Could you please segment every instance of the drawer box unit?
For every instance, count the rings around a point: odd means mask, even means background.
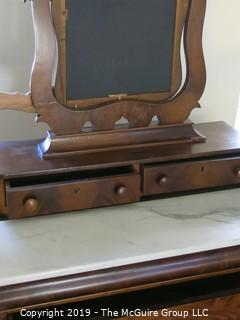
[[[111,175],[103,177],[86,176],[86,172],[83,177],[78,173],[61,176],[55,176],[52,179],[56,182],[51,182],[47,176],[47,180],[41,178],[15,179],[7,181],[6,191],[7,207],[8,205],[9,218],[13,218],[26,217],[59,212],[79,210],[80,209],[97,207],[134,202],[140,200],[140,177],[137,173],[131,172],[127,172],[117,175]],[[66,179],[68,176],[69,180]]]
[[[182,161],[165,164],[147,165],[143,167],[143,195],[165,194],[175,192],[193,190],[216,187],[227,186],[240,184],[240,158],[230,158],[226,159],[218,159],[194,161]]]
[[[150,196],[165,196],[169,194],[213,189],[224,187],[240,186],[240,134],[223,123],[197,125],[196,128],[209,138],[206,142],[193,144],[189,143],[179,143],[168,145],[137,146],[124,150],[105,150],[103,154],[98,151],[82,153],[60,157],[56,155],[46,160],[39,158],[36,147],[36,141],[28,142],[27,147],[22,147],[21,142],[14,142],[10,144],[0,143],[0,214],[6,218],[13,219],[63,212],[129,203],[145,200]]]

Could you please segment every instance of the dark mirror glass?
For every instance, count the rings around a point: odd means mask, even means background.
[[[176,0],[74,0],[66,0],[66,7],[68,11],[66,45],[66,60],[67,84],[66,91],[67,100],[76,100],[97,97],[104,97],[116,94],[126,94],[130,95],[142,93],[170,92],[171,83],[176,9]]]

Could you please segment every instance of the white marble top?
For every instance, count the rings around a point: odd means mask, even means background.
[[[236,245],[240,245],[240,189],[229,190],[151,201],[128,205],[115,207],[82,211],[78,213],[69,213],[12,221],[0,221],[0,286],[64,275],[157,259]]]

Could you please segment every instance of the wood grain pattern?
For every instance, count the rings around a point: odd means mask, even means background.
[[[78,134],[86,121],[91,121],[94,131],[112,130],[115,126],[116,122],[122,117],[126,118],[129,122],[130,127],[145,127],[149,125],[154,115],[159,117],[160,124],[174,124],[184,122],[188,117],[192,109],[199,106],[198,101],[204,90],[206,78],[201,39],[202,39],[202,31],[206,2],[205,0],[192,0],[185,29],[184,40],[187,59],[187,74],[186,81],[182,89],[179,93],[168,101],[157,103],[136,100],[132,101],[120,101],[96,107],[94,104],[91,108],[76,110],[72,110],[61,104],[56,99],[52,90],[52,78],[56,54],[55,37],[55,32],[54,28],[48,0],[32,1],[36,41],[36,54],[32,77],[32,95],[34,105],[39,115],[39,121],[47,122],[54,133],[58,135],[71,134]]]
[[[151,145],[157,147],[161,145],[172,144],[205,142],[206,138],[193,129],[193,125],[191,122],[182,124],[166,126],[162,126],[154,125],[150,127],[142,128],[134,128],[130,129],[126,128],[110,131],[94,132],[90,134],[86,132],[78,135],[57,136],[55,137],[50,135],[40,144],[40,148],[43,154],[43,158],[47,158],[53,156],[64,156],[74,152],[77,153],[82,153],[111,150],[124,150],[139,147],[149,146]]]
[[[20,186],[15,188],[7,187],[8,212],[8,217],[12,219],[68,211],[90,208],[107,206],[138,201],[140,200],[140,176],[137,174],[123,174],[109,177],[81,179],[74,181],[64,181],[56,183],[51,183],[39,185]]]
[[[120,293],[116,295],[112,294],[100,298],[96,296],[89,299],[78,301],[64,301],[60,304],[44,306],[49,309],[54,311],[54,308],[66,311],[69,309],[75,309],[82,310],[91,309],[91,316],[87,318],[90,320],[95,320],[94,313],[106,317],[101,310],[106,309],[117,312],[118,317],[124,317],[123,311],[146,310],[160,310],[185,309],[189,308],[189,318],[193,311],[193,306],[195,315],[203,313],[207,313],[204,306],[212,304],[209,308],[208,313],[212,315],[214,311],[220,316],[224,316],[225,307],[221,308],[223,306],[227,306],[231,307],[231,316],[238,314],[239,285],[240,273],[235,273],[216,277],[208,278],[195,281],[190,281],[151,288],[136,291]],[[207,318],[199,316],[193,318]],[[203,308],[198,311],[198,307]],[[13,319],[19,319],[17,316]],[[158,316],[161,316],[160,311]],[[206,319],[213,319],[209,317]],[[39,310],[44,310],[44,308]],[[125,317],[130,317],[126,315]]]
[[[170,193],[180,191],[201,189],[213,187],[217,187],[231,185],[240,185],[240,178],[237,173],[240,169],[240,157],[234,157],[232,158],[211,160],[193,161],[190,164],[188,161],[178,162],[174,162],[170,164],[155,165],[145,166],[143,170],[144,172],[144,179],[143,194],[146,195]]]
[[[5,187],[5,182],[3,178],[1,176],[0,178],[0,214],[5,214],[7,211],[6,194]]]
[[[103,169],[117,167],[158,163],[169,161],[188,160],[193,160],[202,157],[208,158],[215,157],[232,157],[240,153],[240,144],[239,133],[224,122],[218,122],[214,123],[208,123],[195,125],[194,128],[209,139],[204,143],[197,143],[193,144],[189,143],[183,144],[167,145],[163,145],[159,147],[146,145],[144,148],[134,147],[127,150],[111,150],[91,153],[71,154],[67,157],[50,157],[47,161],[43,161],[39,153],[38,144],[43,140],[23,141],[19,141],[8,143],[0,142],[0,174],[6,179],[21,177],[38,176],[58,173],[82,171],[87,170]]]
[[[213,314],[213,311],[218,310],[218,316],[226,314],[222,312],[222,308],[215,308],[219,305],[229,304],[232,309],[231,315],[238,314],[238,310],[234,311],[238,308],[239,285],[238,287],[240,273],[236,273],[193,281],[188,281],[180,283],[141,290],[130,292],[121,293],[116,295],[107,295],[101,298],[97,297],[94,297],[80,301],[64,301],[57,305],[52,305],[44,306],[51,310],[60,309],[66,311],[69,309],[74,309],[83,310],[90,309],[92,316],[88,317],[91,320],[97,319],[94,314],[103,315],[102,309],[106,309],[117,312],[119,318],[124,316],[122,310],[134,311],[135,310],[163,310],[164,308],[170,310],[177,308],[178,309],[189,308],[192,313],[193,309],[191,306],[195,306],[194,312],[195,316],[198,312],[197,305],[201,306],[203,303],[203,309],[200,309],[199,313],[206,313],[208,312],[203,312],[205,304],[210,304],[211,301],[217,302],[210,307],[209,313]],[[197,318],[206,318],[204,317],[194,317]],[[14,317],[14,319],[19,319],[18,317]],[[161,316],[160,311],[158,316]],[[209,316],[207,319],[211,319]]]
[[[159,133],[157,129],[155,144],[145,146],[133,145],[129,149],[118,150],[118,134],[115,138],[110,134],[109,150],[87,150],[89,144],[102,141],[95,139],[86,143],[84,134],[82,143],[83,153],[75,152],[69,152],[69,156],[59,157],[52,156],[43,160],[38,147],[39,141],[0,143],[0,165],[2,178],[9,187],[6,188],[7,202],[6,215],[11,218],[19,218],[34,215],[118,204],[143,200],[145,196],[170,193],[203,188],[224,187],[240,184],[239,176],[240,166],[240,144],[239,133],[224,123],[219,123],[199,125],[195,127],[208,137],[208,141],[203,143],[180,143],[156,145]],[[139,183],[135,181],[131,183],[127,180],[124,186],[129,188],[126,196],[120,199],[113,194],[114,183],[125,178],[123,168],[131,168],[131,172],[138,172],[141,180],[141,194],[139,188]],[[74,187],[77,183],[81,184],[82,192],[77,196],[73,194]],[[78,139],[75,147],[72,137],[68,144],[70,151],[79,148]],[[56,142],[54,153],[61,153],[61,140]],[[112,142],[116,140],[116,147]],[[138,137],[143,138],[141,133]],[[187,129],[185,136],[189,133]],[[37,200],[40,206],[36,205]],[[100,132],[97,137],[101,136]]]
[[[0,143],[0,164],[2,179],[11,186],[6,188],[7,202],[6,215],[11,218],[19,218],[31,215],[42,214],[117,204],[142,200],[148,195],[167,194],[171,192],[180,192],[186,190],[231,186],[240,184],[239,176],[240,166],[240,144],[239,133],[224,123],[220,122],[195,126],[198,130],[208,137],[208,142],[195,144],[187,143],[163,144],[159,147],[155,144],[144,146],[133,145],[125,150],[118,150],[116,146],[110,144],[108,150],[96,150],[82,153],[70,151],[68,156],[62,157],[56,157],[52,156],[44,161],[41,156],[38,145],[40,141]],[[124,179],[122,170],[127,167],[136,169],[140,176],[142,189],[140,194],[139,183],[129,183],[128,194],[120,200],[113,195],[113,183],[118,181],[117,177]],[[81,184],[81,188],[88,195],[88,199],[82,192],[76,197],[73,193],[75,183]],[[41,209],[36,206],[34,212],[30,211],[35,200],[40,201]],[[92,143],[89,139],[86,145],[83,134],[82,149],[86,149]],[[109,170],[111,171],[111,191],[106,180]],[[55,152],[61,152],[61,142],[56,141]],[[74,146],[72,136],[69,142],[69,150],[74,150]],[[87,178],[96,179],[91,181],[81,177],[87,174]],[[80,177],[78,182],[70,176]],[[106,194],[102,193],[104,189],[109,191]],[[30,206],[24,203],[29,200]],[[80,147],[77,140],[76,148]],[[117,144],[118,136],[114,138]],[[12,187],[12,184],[16,185],[17,180],[17,187]],[[95,171],[99,173],[93,177]],[[93,139],[93,143],[99,140]],[[113,142],[112,137],[109,142]]]
[[[0,110],[11,110],[22,111],[31,113],[35,112],[30,94],[26,94],[26,95],[18,93],[10,93],[0,92]]]
[[[209,314],[208,318],[212,320],[238,320],[240,317],[240,294],[238,295],[237,295],[226,297],[219,298],[211,300],[203,301],[194,304],[188,305],[174,309],[175,310],[182,310],[180,309],[188,310],[190,314],[192,313],[192,309],[197,309],[202,310],[207,309],[209,310],[208,314]],[[190,320],[196,319],[196,317],[189,317]]]

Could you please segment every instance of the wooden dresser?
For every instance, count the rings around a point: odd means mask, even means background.
[[[155,200],[121,206],[83,211],[79,213],[72,213],[0,222],[1,257],[0,274],[0,311],[1,319],[21,319],[19,311],[25,320],[27,314],[33,316],[32,312],[54,312],[47,315],[59,315],[53,319],[68,318],[67,314],[73,318],[92,319],[112,318],[139,319],[139,314],[148,319],[240,319],[240,189],[233,189]],[[50,319],[45,315],[41,319]],[[56,312],[62,312],[62,317]]]

